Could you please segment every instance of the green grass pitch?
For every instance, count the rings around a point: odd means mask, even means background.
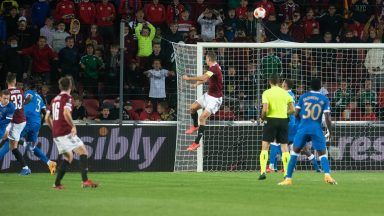
[[[303,215],[310,216],[318,215],[333,216],[355,216],[384,215],[384,172],[338,172],[333,174],[334,178],[338,181],[339,185],[328,185],[323,182],[323,175],[310,172],[295,172],[294,185],[287,187],[276,186],[283,176],[279,173],[269,174],[266,181],[257,181],[258,174],[254,172],[224,173],[151,173],[90,173],[91,178],[101,183],[100,187],[96,189],[86,189],[80,188],[80,173],[67,173],[63,181],[66,189],[61,191],[51,189],[55,177],[48,174],[33,174],[25,177],[14,174],[0,174],[0,215],[36,215],[40,216],[49,215],[77,215],[86,216],[109,215],[114,216],[121,215],[134,216],[138,215],[175,216],[189,215],[194,216],[252,215],[273,216]]]

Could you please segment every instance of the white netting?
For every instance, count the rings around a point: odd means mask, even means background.
[[[292,89],[298,98],[302,93],[308,90],[307,84],[314,77],[320,77],[323,82],[323,91],[328,93],[333,111],[333,120],[337,122],[334,129],[334,141],[329,145],[330,160],[333,169],[340,170],[352,169],[357,170],[384,170],[384,130],[379,121],[383,119],[384,101],[384,47],[380,44],[355,44],[344,48],[339,44],[328,45],[310,44],[242,44],[238,46],[231,44],[204,43],[198,46],[179,44],[174,44],[176,58],[178,78],[178,125],[175,170],[180,171],[188,170],[195,171],[200,157],[203,170],[225,171],[234,170],[258,170],[258,157],[260,152],[262,128],[250,120],[259,118],[261,93],[267,88],[266,75],[272,73],[279,73],[282,79],[287,78],[293,80],[294,84]],[[192,123],[189,113],[189,107],[206,89],[200,91],[190,88],[189,84],[181,79],[182,75],[187,74],[193,76],[206,70],[203,57],[206,50],[211,50],[217,53],[219,63],[223,69],[224,89],[223,103],[220,111],[213,116],[208,123],[208,127],[204,134],[202,155],[198,157],[196,152],[189,152],[185,149],[193,142],[195,135],[185,135],[185,131]],[[311,169],[311,164],[303,157],[297,169]],[[198,69],[198,65],[205,68]]]

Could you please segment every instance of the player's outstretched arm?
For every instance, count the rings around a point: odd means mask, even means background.
[[[49,111],[47,111],[44,120],[45,118],[45,121],[51,130],[52,130],[52,121],[51,112]]]
[[[32,100],[32,95],[28,94],[24,100],[23,104],[25,105],[29,104]]]
[[[324,113],[325,117],[325,122],[328,130],[329,136],[330,139],[332,136],[332,123],[331,116],[329,112],[326,112]]]
[[[183,80],[190,81],[199,81],[203,83],[207,82],[210,77],[207,73],[200,76],[192,77],[191,77],[187,75],[183,75]]]
[[[288,109],[288,113],[286,114],[291,115],[295,113],[295,108],[293,102],[291,103],[289,103]]]

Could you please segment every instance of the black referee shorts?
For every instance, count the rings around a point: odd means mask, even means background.
[[[267,118],[266,121],[267,121],[263,128],[263,141],[269,142],[273,142],[276,141],[276,143],[288,144],[288,125],[289,121],[287,117],[287,119],[277,118]]]

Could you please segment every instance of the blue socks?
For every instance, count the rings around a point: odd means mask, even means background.
[[[328,159],[326,154],[319,157],[320,158],[320,162],[324,173],[326,174],[330,174],[330,168]]]
[[[295,151],[291,151],[291,154],[288,166],[287,174],[286,177],[288,178],[292,178],[293,172],[295,168],[299,154],[294,152]]]
[[[49,159],[47,157],[41,150],[40,148],[36,147],[34,147],[33,150],[34,155],[35,155],[40,158],[40,160],[47,164],[48,164]]]
[[[275,143],[271,143],[270,148],[270,168],[272,169],[271,165],[273,165],[273,169],[276,170],[277,168],[276,164],[277,162],[277,156],[279,153],[279,151],[281,155],[281,150],[280,145],[279,145]]]
[[[319,171],[320,169],[319,164],[318,166],[317,160],[315,156],[315,155],[312,154],[309,158],[308,156],[308,161],[309,159],[312,163],[313,167],[315,171]]]
[[[4,157],[9,151],[9,143],[7,139],[4,144],[0,149],[0,159],[1,161]]]

